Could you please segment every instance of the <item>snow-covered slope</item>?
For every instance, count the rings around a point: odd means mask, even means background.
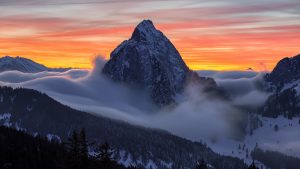
[[[265,80],[266,84],[265,87],[267,91],[272,92],[265,104],[260,111],[264,115],[270,117],[276,117],[280,115],[284,115],[286,117],[291,118],[300,114],[300,73],[300,54],[291,58],[285,58],[279,61],[278,63],[271,73],[266,75]]]
[[[105,65],[103,69],[103,73],[113,80],[126,83],[127,84],[138,86],[144,88],[149,91],[151,96],[156,104],[161,106],[170,104],[174,102],[174,96],[179,93],[182,92],[188,80],[191,79],[205,82],[209,85],[217,86],[212,79],[200,79],[197,74],[189,69],[181,57],[177,50],[165,35],[154,27],[152,21],[146,19],[137,25],[130,39],[123,42],[111,53],[110,60]]]
[[[41,64],[35,62],[29,59],[17,56],[18,57],[14,57],[7,56],[0,58],[0,72],[6,71],[10,71],[14,70],[27,73],[35,73],[45,71],[63,71],[68,70],[63,68],[61,69],[55,69],[49,68]]]
[[[259,115],[254,115],[259,119],[261,126],[256,129],[252,132],[247,134],[243,140],[239,141],[231,139],[223,138],[219,138],[216,142],[212,142],[209,140],[204,140],[214,151],[219,153],[225,155],[236,157],[243,159],[246,163],[250,164],[252,161],[251,152],[257,147],[264,150],[277,151],[287,155],[296,157],[300,158],[300,133],[299,135],[300,127],[299,118],[294,118],[291,120],[287,119],[282,116],[277,118],[273,118],[263,117]]]

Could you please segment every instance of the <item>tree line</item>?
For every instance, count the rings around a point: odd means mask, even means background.
[[[203,160],[198,161],[196,164],[196,165],[195,169],[212,169],[214,168],[209,165],[202,159]],[[254,162],[254,161],[246,168],[244,169],[259,169]]]
[[[78,134],[75,130],[67,142],[60,142],[56,140],[49,141],[47,138],[39,136],[33,136],[28,134],[23,131],[18,131],[14,129],[2,126],[0,126],[0,168],[3,169],[70,169],[132,169],[135,167],[126,167],[118,163],[113,157],[113,150],[107,142],[99,145],[93,156],[89,155],[88,148],[89,147],[84,130],[81,130]]]
[[[89,148],[92,143],[87,142],[85,130],[83,129],[79,132],[74,131],[69,139],[65,142],[60,142],[57,140],[48,140],[47,138],[39,136],[32,136],[23,131],[18,131],[14,129],[2,126],[0,126],[0,168],[7,169],[83,169],[136,169],[143,168],[140,166],[132,166],[126,167],[118,163],[114,158],[114,150],[107,142],[97,145],[93,151],[93,155],[90,155]],[[209,169],[212,167],[203,160],[199,160],[195,165],[195,169]],[[259,169],[253,164],[248,169]]]

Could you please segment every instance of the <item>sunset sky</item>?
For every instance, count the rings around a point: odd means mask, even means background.
[[[293,56],[300,53],[300,0],[233,0],[229,1],[211,0],[80,0],[0,0],[0,57],[5,55],[26,57],[50,67],[67,67],[90,68],[92,58],[98,54],[109,58],[110,52],[124,40],[129,38],[135,26],[143,19],[151,19],[154,23],[175,45],[190,68],[195,69],[218,70],[245,70],[251,67],[256,71],[271,70],[279,59],[288,56]]]

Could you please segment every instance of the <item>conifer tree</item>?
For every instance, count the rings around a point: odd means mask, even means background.
[[[87,168],[88,156],[88,145],[86,137],[85,129],[81,129],[81,131],[80,131],[78,140],[80,161],[81,165],[81,169],[83,169]]]
[[[203,159],[199,162],[199,160],[196,165],[196,168],[194,169],[208,169],[207,165]]]
[[[115,160],[114,162],[112,155],[113,157],[114,150],[111,148],[107,142],[105,142],[105,143],[99,146],[99,155],[98,153],[97,158],[99,161],[99,165],[100,163],[101,168],[106,169],[108,169],[112,168],[115,164]]]
[[[69,168],[76,169],[80,169],[80,155],[79,142],[78,135],[76,131],[73,131],[71,138],[67,139],[69,140],[68,146],[69,144],[69,153],[68,164]]]

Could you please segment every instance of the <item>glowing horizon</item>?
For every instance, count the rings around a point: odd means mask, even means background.
[[[51,0],[44,2],[35,0],[17,1],[13,0],[0,2],[0,51],[0,56],[20,56],[28,58],[50,67],[64,67],[91,68],[91,59],[98,54],[109,58],[110,52],[122,42],[130,37],[135,26],[144,19],[151,19],[157,28],[167,36],[176,47],[187,64],[191,69],[206,70],[244,70],[251,68],[256,71],[271,70],[281,58],[294,56],[300,53],[300,2],[296,0],[288,0],[283,2],[279,0],[265,0],[264,2],[256,0],[249,2],[238,0],[231,0],[230,2],[202,0],[191,0],[183,1],[173,0],[169,1],[161,0],[152,1],[142,0],[138,1],[120,0],[95,0],[82,2],[78,0],[67,0],[63,1]]]

